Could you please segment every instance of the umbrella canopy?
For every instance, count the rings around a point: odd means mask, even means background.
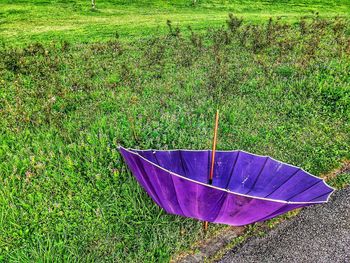
[[[239,150],[233,151],[216,151],[215,166],[212,185],[208,184],[211,156],[211,150],[137,150],[120,147],[120,151],[132,173],[140,184],[154,201],[168,213],[202,220],[217,223],[240,226],[269,219],[294,209],[320,203],[327,202],[334,189],[326,184],[323,180],[314,176],[299,168],[276,160],[267,156],[260,156]]]

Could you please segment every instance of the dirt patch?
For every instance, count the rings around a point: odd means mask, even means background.
[[[341,174],[346,173],[350,171],[350,160],[345,160],[342,164],[340,168],[335,169],[329,173],[320,176],[327,181],[328,181],[335,178],[336,177]]]
[[[225,227],[225,228],[216,233],[215,235],[201,242],[194,245],[192,249],[192,254],[187,254],[179,255],[171,261],[172,263],[176,262],[187,263],[193,263],[202,262],[207,259],[214,256],[215,254],[230,243],[237,237],[244,233],[245,227]]]

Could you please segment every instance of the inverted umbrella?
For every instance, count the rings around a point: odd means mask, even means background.
[[[226,151],[216,151],[215,162],[211,150],[137,150],[118,147],[127,165],[136,179],[154,201],[168,213],[188,217],[195,218],[200,220],[237,226],[245,225],[269,219],[294,209],[327,202],[334,189],[326,184],[324,180],[314,176],[300,168],[276,160],[268,156],[261,156],[240,150]],[[212,180],[209,181],[212,162],[214,165]]]

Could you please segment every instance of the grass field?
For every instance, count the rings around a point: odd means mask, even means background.
[[[189,25],[198,30],[204,30],[208,27],[221,26],[229,12],[244,17],[247,23],[257,23],[261,21],[265,21],[271,17],[279,18],[283,21],[296,22],[301,16],[310,17],[317,13],[321,16],[326,17],[344,16],[349,18],[350,12],[350,0],[331,1],[325,0],[313,0],[305,1],[299,0],[259,1],[249,0],[241,1],[235,0],[231,1],[219,0],[213,1],[197,0],[195,5],[192,0],[161,1],[157,0],[133,0],[97,1],[97,9],[92,11],[90,1],[74,0],[48,0],[20,1],[0,0],[0,41],[13,45],[19,45],[36,41],[52,41],[67,40],[77,42],[105,41],[118,34],[122,39],[129,41],[138,37],[164,33],[166,29],[166,23],[168,19],[184,29]]]
[[[127,170],[116,148],[120,144],[126,147],[167,149],[174,148],[202,149],[211,147],[212,128],[216,107],[221,111],[218,149],[240,149],[266,155],[299,166],[316,175],[321,175],[340,165],[342,160],[349,159],[350,75],[350,24],[345,13],[349,1],[341,1],[336,6],[324,1],[312,1],[307,5],[299,1],[259,2],[253,5],[249,2],[201,1],[194,7],[182,0],[170,4],[160,1],[148,5],[145,1],[97,3],[98,11],[92,12],[86,2],[37,2],[1,1],[1,35],[5,43],[0,52],[0,260],[16,262],[37,261],[84,261],[151,262],[168,261],[173,254],[188,248],[192,242],[203,238],[200,222],[166,214],[151,201]],[[349,175],[331,181],[333,186],[340,187],[350,183]],[[244,22],[235,16],[228,18],[229,9],[243,15]],[[285,15],[289,18],[268,20],[269,15]],[[210,232],[222,227],[211,225]],[[115,38],[115,30],[120,33],[121,38]],[[345,17],[330,18],[337,13]],[[165,25],[157,31],[158,22]],[[167,17],[173,22],[166,25]],[[120,19],[127,15],[133,19]]]

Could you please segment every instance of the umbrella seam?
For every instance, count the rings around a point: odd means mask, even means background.
[[[184,171],[184,175],[187,179],[189,177],[187,177],[188,175],[187,170],[188,170],[188,166],[183,164],[187,162],[184,162],[184,159],[182,154],[182,150],[180,150],[179,153],[180,158],[182,167]],[[199,213],[198,210],[199,212],[198,202],[195,202],[195,210],[196,214],[200,214]],[[195,197],[196,195],[196,200],[198,200],[198,186],[196,186],[196,192]],[[187,169],[185,169],[186,166]]]
[[[312,199],[311,200],[312,203],[312,200],[314,200],[322,196],[327,195],[333,192],[334,191],[329,191],[331,192],[328,192],[325,194],[320,195]],[[316,200],[316,202],[317,202],[317,201]]]
[[[171,173],[169,176],[171,180],[174,192],[175,192],[176,200],[177,203],[180,210],[183,215],[187,215],[183,212],[183,210],[178,200],[178,194],[176,190],[175,185],[173,181],[173,176],[172,178]],[[160,167],[160,165],[159,161],[156,155],[156,152],[152,151],[153,154],[155,159],[157,162]]]
[[[151,152],[158,165],[160,166],[159,162],[156,156],[155,152]],[[171,202],[167,202],[170,204],[168,206],[172,211],[173,214],[175,212],[174,209],[174,208],[171,204]],[[162,184],[159,181],[159,180],[158,176],[155,176],[156,180],[160,187]],[[160,189],[160,191],[163,197],[167,195],[166,194],[165,195],[161,186]]]
[[[227,193],[226,191],[224,199],[222,202],[222,203],[221,207],[219,211],[212,222],[217,222],[217,218],[218,220],[220,213],[221,215],[221,212],[223,209],[224,206],[226,209],[227,204],[226,202],[227,198],[229,195],[228,191]]]
[[[137,164],[137,160],[139,162],[141,162],[141,160],[134,158],[136,159],[132,158],[129,160],[136,164],[136,166],[137,166],[139,171],[139,175],[140,179],[138,179],[135,175],[134,177],[136,180],[137,181],[141,180],[145,185],[146,186],[141,185],[143,184],[139,182],[142,189],[143,188],[150,197],[154,200],[157,205],[161,207],[162,205],[162,203],[160,201],[158,196],[153,193],[154,192],[153,186],[150,187],[149,192],[151,193],[148,193],[147,189],[146,189],[149,184],[145,179],[142,173],[141,169]],[[124,157],[126,163],[128,158],[126,158]],[[142,167],[142,169],[145,173],[144,169],[143,164]],[[130,170],[132,171],[131,168]]]
[[[147,184],[151,187],[152,191],[156,197],[159,201],[159,203],[163,209],[165,207],[162,201],[160,201],[160,199],[158,195],[155,190],[155,188],[152,182],[150,181],[152,180],[147,180],[147,182],[146,180]],[[142,162],[140,163],[142,164],[141,167],[147,177],[149,177],[148,173],[147,173],[145,168]],[[147,158],[141,157],[145,159]],[[144,177],[143,175],[142,177]],[[164,210],[166,210],[165,208]]]
[[[187,216],[187,214],[183,212],[185,211],[183,210],[179,201],[178,194],[173,180],[173,176],[170,175],[171,180],[173,187],[176,197],[176,200],[178,204],[180,210],[183,215]]]
[[[187,171],[185,169],[184,162],[183,164],[182,150],[180,150],[179,153],[181,163],[182,169],[184,173],[184,177],[188,178],[187,177]]]
[[[289,200],[295,197],[296,196],[301,195],[299,194],[303,193],[311,188],[317,184],[323,181],[321,180],[319,181],[314,183],[308,187],[306,188],[302,191],[296,194],[295,194],[287,199],[288,200]]]
[[[226,190],[228,188],[230,183],[231,183],[232,177],[232,175],[234,171],[236,164],[240,154],[240,152],[239,150],[236,157],[231,171],[230,174],[228,182],[226,186]]]
[[[259,173],[255,179],[253,184],[252,187],[244,194],[249,194],[254,188],[258,180],[258,179],[265,168],[266,164],[269,159],[269,157],[266,157],[266,158],[262,167]]]
[[[286,180],[275,189],[270,193],[264,197],[266,198],[271,195],[275,192],[282,186],[287,182],[293,177],[300,171],[302,170],[300,168],[298,169]]]

